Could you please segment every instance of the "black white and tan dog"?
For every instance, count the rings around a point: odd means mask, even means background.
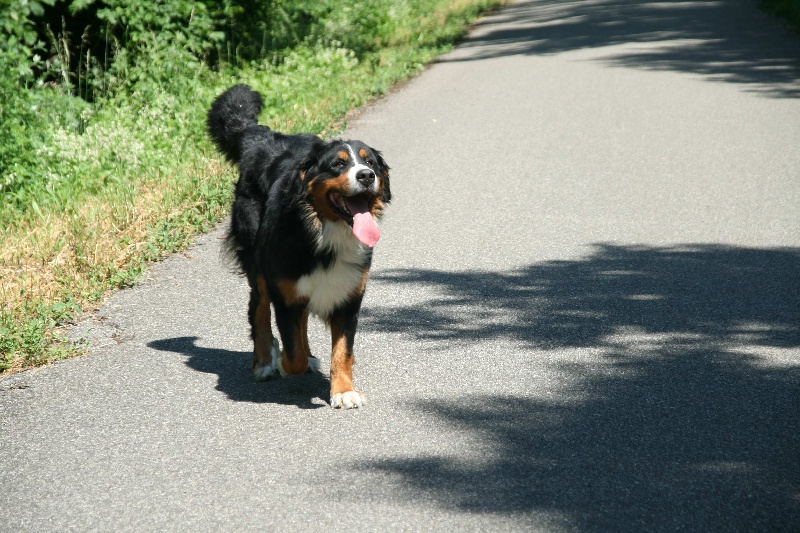
[[[279,374],[283,377],[318,369],[320,362],[311,355],[307,335],[308,313],[319,316],[329,326],[332,338],[330,403],[332,407],[355,408],[364,405],[364,396],[354,389],[352,375],[354,337],[372,258],[372,250],[381,235],[377,223],[390,199],[389,168],[379,152],[360,141],[325,140],[310,134],[291,135],[279,133],[256,122],[264,103],[260,95],[244,85],[236,85],[219,96],[213,103],[208,114],[208,130],[220,151],[239,167],[240,175],[235,190],[227,248],[249,281],[250,295],[248,314],[254,346],[253,370],[257,381]],[[273,310],[283,349],[272,334],[270,305]]]

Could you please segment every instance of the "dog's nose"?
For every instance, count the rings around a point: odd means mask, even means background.
[[[366,187],[369,187],[375,180],[375,175],[373,171],[368,169],[364,169],[359,171],[356,175],[357,181]]]

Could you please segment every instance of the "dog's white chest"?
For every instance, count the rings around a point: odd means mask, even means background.
[[[326,268],[319,267],[309,274],[300,277],[297,282],[296,291],[299,296],[308,298],[308,307],[311,312],[323,318],[328,318],[335,308],[348,299],[358,290],[363,281],[365,258],[365,251],[358,241],[350,234],[349,227],[345,233],[335,227],[332,231],[324,231],[320,243],[320,247],[327,247],[336,251],[336,260]]]

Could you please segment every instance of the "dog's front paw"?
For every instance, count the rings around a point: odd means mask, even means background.
[[[336,408],[350,409],[363,407],[366,403],[364,396],[360,392],[354,391],[349,391],[347,392],[334,394],[331,398],[331,407]]]

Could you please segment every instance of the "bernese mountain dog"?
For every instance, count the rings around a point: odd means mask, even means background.
[[[253,368],[256,380],[264,380],[279,374],[284,377],[319,369],[319,361],[311,355],[307,335],[308,316],[310,312],[326,321],[332,336],[330,405],[335,408],[359,408],[365,403],[363,395],[354,389],[352,376],[354,337],[372,258],[372,250],[381,235],[377,223],[391,198],[388,166],[379,152],[360,141],[324,140],[312,134],[284,135],[258,123],[257,118],[263,106],[262,96],[245,85],[236,85],[219,96],[212,104],[207,119],[208,130],[216,145],[228,160],[238,165],[240,173],[236,184],[226,248],[246,276],[250,286],[248,315],[254,347]],[[272,335],[270,306],[273,310],[281,343]]]

